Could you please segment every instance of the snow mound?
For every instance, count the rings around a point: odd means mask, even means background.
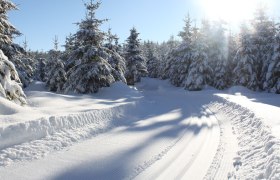
[[[2,97],[0,97],[0,115],[8,115],[17,113],[23,110],[24,108],[21,106]]]
[[[91,137],[102,132],[105,132],[113,127],[125,122],[126,121],[121,121],[122,117],[133,107],[132,102],[129,106],[128,104],[105,109],[95,110],[88,112],[77,114],[72,114],[65,116],[53,116],[32,121],[26,121],[23,123],[14,124],[9,126],[0,128],[0,166],[4,166],[9,164],[14,161],[24,160],[28,160],[41,157],[52,151],[64,148],[79,140]]]
[[[5,166],[17,161],[36,159],[46,155],[50,152],[68,147],[75,142],[92,137],[100,133],[105,132],[115,126],[121,125],[128,120],[123,116],[136,107],[135,103],[141,98],[141,94],[133,88],[119,82],[115,83],[109,88],[102,88],[99,93],[86,95],[76,94],[60,94],[49,92],[45,89],[45,84],[41,82],[34,82],[25,90],[28,97],[29,104],[23,107],[15,104],[1,97],[0,98],[0,166]]]
[[[270,127],[264,124],[263,120],[257,117],[255,113],[244,107],[235,103],[224,100],[224,102],[220,103],[216,102],[211,104],[209,108],[215,113],[219,112],[223,112],[226,117],[229,118],[235,129],[238,139],[239,150],[237,156],[233,161],[233,165],[236,169],[236,172],[241,179],[280,179],[280,142],[277,138],[272,135]]]

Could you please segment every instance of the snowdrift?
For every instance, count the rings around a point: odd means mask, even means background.
[[[103,132],[107,131],[113,127],[120,125],[126,122],[125,116],[135,108],[136,101],[141,98],[137,91],[133,88],[128,87],[121,83],[114,83],[111,88],[104,88],[99,94],[85,95],[71,94],[67,95],[51,93],[45,91],[44,84],[39,82],[34,82],[26,91],[30,105],[23,107],[15,104],[5,99],[0,97],[0,165],[5,166],[12,162],[20,160],[39,158],[52,151],[64,148],[82,139],[89,138]]]
[[[271,128],[265,124],[265,120],[260,118],[252,111],[245,107],[236,103],[230,102],[225,99],[222,99],[221,102],[214,102],[207,106],[211,111],[215,113],[218,118],[220,116],[227,117],[230,121],[233,127],[232,131],[236,134],[238,142],[239,150],[236,155],[233,161],[233,166],[236,168],[235,177],[239,177],[241,179],[280,179],[280,142],[271,132]],[[222,153],[223,151],[221,146],[218,152]],[[229,177],[232,177],[232,173],[231,175],[229,171]],[[222,155],[216,155],[221,158]]]

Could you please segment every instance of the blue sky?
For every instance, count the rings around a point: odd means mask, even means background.
[[[212,1],[210,0],[103,0],[101,6],[97,12],[97,18],[107,18],[110,20],[102,26],[102,30],[106,30],[110,27],[112,28],[112,32],[117,34],[120,38],[121,44],[129,35],[129,31],[134,25],[140,33],[140,38],[143,40],[151,40],[160,42],[168,40],[171,35],[177,35],[184,25],[183,19],[189,12],[192,18],[199,20],[204,17],[209,15],[207,9],[200,4],[206,4],[202,1]],[[13,11],[9,13],[10,21],[24,34],[20,37],[15,39],[16,43],[22,44],[26,36],[29,48],[33,50],[50,50],[53,46],[53,40],[56,34],[57,35],[61,46],[64,44],[65,37],[70,33],[75,33],[77,27],[74,23],[79,21],[85,17],[85,9],[82,0],[29,0],[25,1],[21,0],[13,0],[14,3],[18,5],[19,11]],[[212,7],[211,12],[215,12],[217,10]],[[278,1],[276,0],[266,0],[269,1]],[[212,0],[217,2],[220,0]],[[273,10],[272,12],[277,12]]]

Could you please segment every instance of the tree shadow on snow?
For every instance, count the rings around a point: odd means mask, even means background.
[[[130,118],[123,121],[123,124],[117,124],[126,127],[119,133],[152,133],[146,141],[140,141],[130,148],[127,148],[115,154],[110,155],[110,157],[100,157],[100,159],[90,160],[77,166],[67,170],[54,178],[55,180],[88,179],[102,179],[107,180],[116,179],[123,179],[132,178],[128,176],[137,175],[137,172],[142,171],[149,162],[143,162],[136,167],[133,162],[144,150],[160,140],[171,139],[170,142],[180,139],[184,134],[189,133],[195,136],[199,135],[202,130],[212,128],[217,124],[211,124],[209,118],[212,114],[204,109],[203,106],[217,99],[212,92],[193,92],[193,93],[182,91],[174,93],[167,92],[163,92],[159,95],[156,91],[155,93],[150,92],[145,94],[143,90],[144,98],[136,106],[134,110],[130,112],[128,116],[123,118]]]

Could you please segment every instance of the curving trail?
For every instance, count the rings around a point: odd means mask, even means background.
[[[160,81],[145,81],[136,88],[141,92],[142,96],[133,103],[129,103],[130,108],[123,113],[119,113],[118,117],[114,116],[110,116],[113,123],[107,122],[108,125],[103,125],[106,130],[101,130],[97,133],[93,132],[96,121],[88,121],[89,124],[83,125],[79,127],[60,130],[43,138],[35,139],[1,150],[0,155],[3,159],[10,158],[12,153],[16,156],[20,157],[20,153],[26,151],[30,151],[29,156],[22,159],[18,158],[13,161],[7,166],[0,166],[0,179],[96,179],[203,179],[207,173],[211,177],[214,173],[218,178],[226,179],[231,168],[226,167],[228,160],[232,162],[232,157],[217,157],[217,150],[221,149],[221,140],[223,135],[219,126],[220,122],[215,115],[210,111],[206,105],[213,101],[219,100],[211,91],[202,93],[196,92],[189,93],[162,82]],[[32,153],[35,149],[39,151],[42,150],[43,152],[39,157],[32,158]],[[61,143],[58,149],[54,149],[52,142]],[[220,166],[218,167],[213,166],[215,159]],[[227,129],[231,129],[231,125],[224,125]],[[63,146],[66,139],[71,142]],[[115,108],[116,112],[122,109]],[[47,151],[43,151],[49,148],[52,150]],[[75,135],[81,137],[75,139]],[[9,148],[12,151],[8,153]]]

